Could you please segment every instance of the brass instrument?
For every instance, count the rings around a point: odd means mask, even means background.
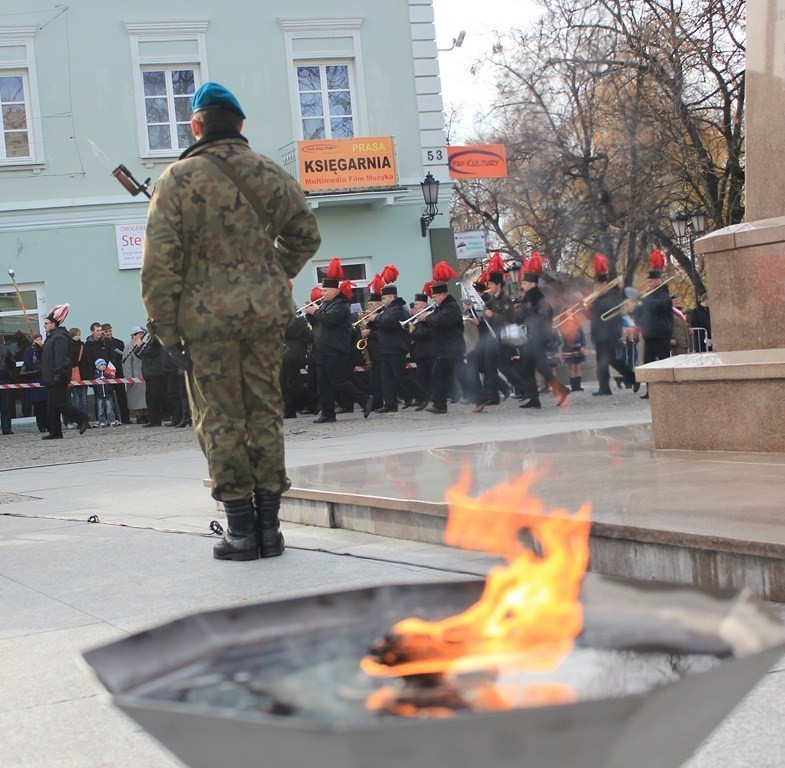
[[[322,299],[320,298],[309,302],[300,307],[296,311],[296,317],[302,317],[306,314],[305,310],[310,307],[316,305],[320,305]]]
[[[575,304],[562,312],[554,318],[553,323],[554,328],[558,328],[563,324],[574,317],[580,312],[588,308],[595,301],[600,297],[622,283],[623,279],[622,276],[617,276],[614,280],[603,285],[591,293],[584,297]]]
[[[409,324],[418,322],[418,318],[425,313],[429,313],[434,310],[434,305],[429,305],[422,309],[405,320],[399,322],[402,327],[407,327]]]
[[[378,307],[365,313],[356,321],[352,325],[353,328],[359,325],[364,328],[366,322],[384,309],[386,305],[380,304]],[[356,348],[364,354],[367,347],[368,341],[367,337],[361,337],[356,343]]]
[[[645,298],[653,293],[661,287],[677,277],[677,275],[672,275],[653,288],[638,294],[637,297],[627,298],[601,315],[601,321],[607,321],[624,314],[627,303],[631,301],[634,302],[634,306],[639,306]]]

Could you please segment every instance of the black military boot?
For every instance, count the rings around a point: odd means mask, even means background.
[[[249,498],[241,501],[223,502],[227,520],[227,527],[223,539],[214,546],[213,555],[215,559],[242,561],[259,559],[259,541],[257,536],[256,521],[252,500]]]
[[[279,556],[283,553],[285,545],[284,538],[279,529],[279,512],[281,499],[280,495],[265,495],[255,491],[254,498],[257,514],[257,534],[260,557],[265,558]]]

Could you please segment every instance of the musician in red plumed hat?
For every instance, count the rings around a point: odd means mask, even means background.
[[[524,311],[524,321],[526,329],[526,341],[521,348],[523,371],[525,401],[521,404],[521,408],[541,408],[535,372],[539,372],[547,383],[557,401],[557,405],[563,405],[569,392],[553,373],[547,361],[547,348],[553,334],[553,309],[538,285],[543,271],[543,263],[540,254],[534,252],[524,266],[522,279],[519,290]]]
[[[673,303],[663,279],[666,257],[660,250],[654,249],[650,256],[651,269],[648,274],[646,289],[638,307],[634,310],[633,317],[644,341],[643,364],[670,357],[674,323]],[[648,391],[641,398],[648,399]]]

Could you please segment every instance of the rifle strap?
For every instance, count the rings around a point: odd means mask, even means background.
[[[205,152],[200,155],[211,162],[229,178],[235,183],[241,193],[246,199],[253,209],[259,221],[260,225],[265,226],[264,222],[266,218],[260,201],[251,187],[235,170],[227,161],[222,158],[207,152]]]

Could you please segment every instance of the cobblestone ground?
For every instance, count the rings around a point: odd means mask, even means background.
[[[468,424],[476,425],[480,421],[488,425],[489,435],[500,425],[508,426],[516,420],[527,421],[568,423],[589,420],[602,422],[604,414],[609,420],[639,416],[643,419],[650,414],[649,401],[641,399],[630,390],[620,390],[610,396],[596,397],[591,395],[597,385],[583,383],[587,391],[571,394],[565,405],[557,408],[550,394],[542,395],[542,410],[519,410],[517,400],[510,399],[479,414],[472,413],[472,405],[450,405],[448,415],[434,415],[409,409],[392,414],[372,414],[366,421],[358,409],[352,414],[338,415],[336,424],[313,425],[314,415],[302,415],[284,421],[286,441],[298,441],[335,436],[365,435],[376,431],[393,432],[412,432],[437,426],[441,429],[448,426],[458,431]],[[24,419],[13,422],[14,435],[0,436],[0,470],[41,465],[85,462],[109,458],[199,449],[191,428],[143,428],[137,425],[125,425],[114,428],[92,428],[81,437],[75,429],[64,430],[64,440],[42,441],[33,419]]]

